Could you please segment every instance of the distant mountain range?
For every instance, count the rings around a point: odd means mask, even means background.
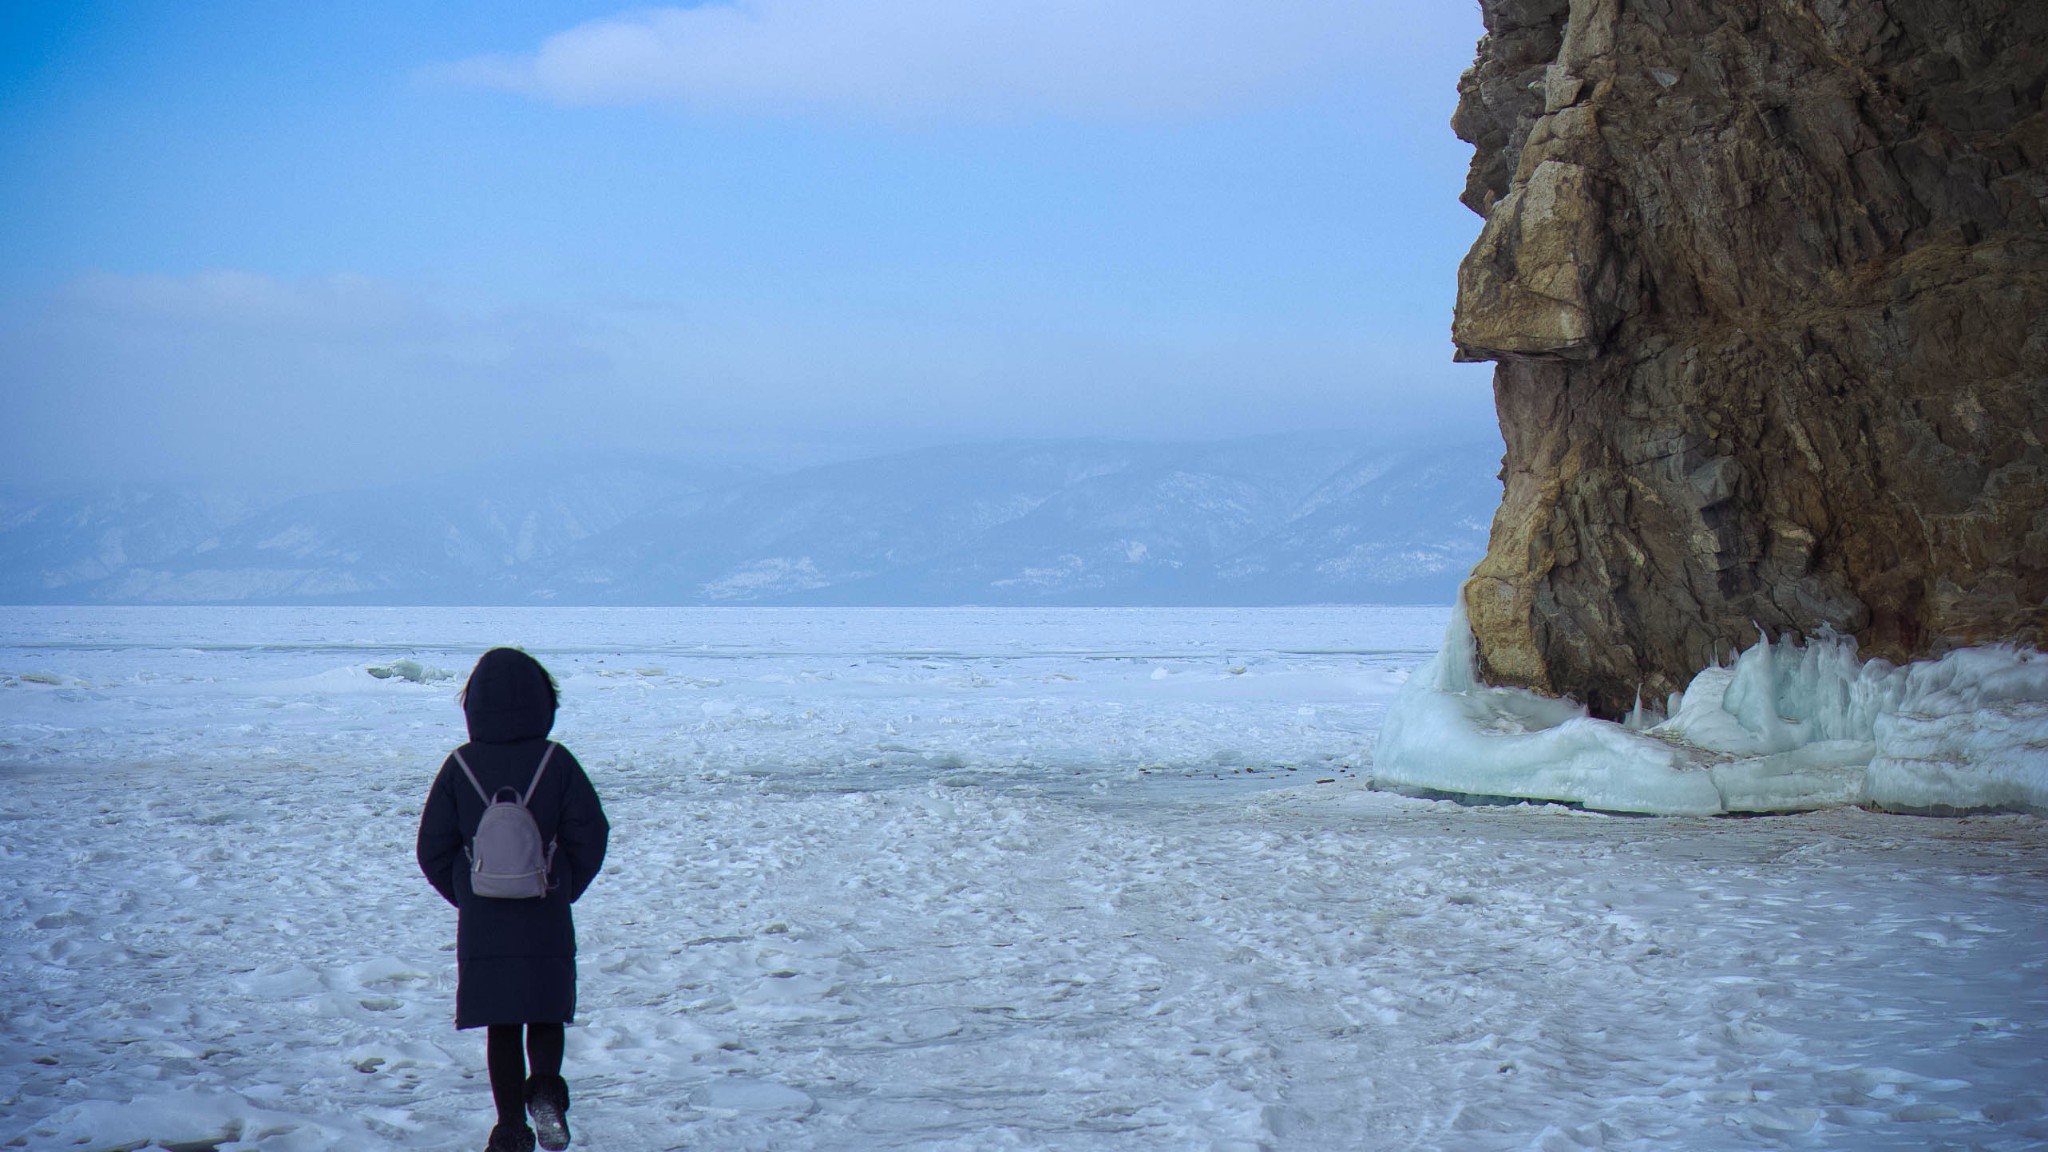
[[[484,467],[446,477],[279,499],[191,487],[0,491],[0,601],[5,603],[1074,605],[1446,602],[1481,555],[1498,495],[1499,443],[1371,447],[1336,433],[1193,443],[1042,441],[950,446],[776,473],[665,462],[558,459]]]

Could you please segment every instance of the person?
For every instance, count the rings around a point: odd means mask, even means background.
[[[470,739],[443,762],[421,813],[416,850],[419,868],[438,893],[458,910],[456,1028],[485,1027],[487,1064],[497,1117],[486,1152],[532,1152],[537,1136],[541,1147],[554,1150],[568,1146],[568,1089],[561,1073],[566,1025],[573,1021],[576,1002],[575,943],[571,908],[603,866],[610,830],[596,791],[574,756],[549,740],[559,702],[558,685],[537,660],[519,649],[500,647],[482,655],[460,696]],[[544,844],[554,845],[546,895],[523,899],[483,897],[471,888],[467,848],[475,836],[489,796],[511,799],[529,792],[526,802]]]

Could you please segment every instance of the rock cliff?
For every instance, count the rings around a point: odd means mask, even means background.
[[[1507,448],[1504,502],[1464,597],[1486,679],[1580,698],[1607,716],[1680,687],[1693,672],[1763,630],[1854,634],[1865,653],[1903,661],[1985,641],[2048,645],[2048,9],[2044,0],[1482,0],[1486,29],[1452,126],[1477,149],[1463,200],[1487,221],[1460,269],[1454,335],[1461,359],[1496,360],[1495,392]]]

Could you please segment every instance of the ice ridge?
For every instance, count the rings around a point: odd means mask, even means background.
[[[1387,713],[1372,772],[1376,783],[1394,790],[1574,803],[1601,810],[1664,815],[1788,812],[1849,805],[1930,815],[1999,810],[2048,814],[2048,654],[2011,646],[1972,647],[1901,666],[1859,658],[1854,638],[1827,633],[1807,639],[1763,636],[1729,665],[1704,668],[1659,711],[1640,703],[1623,724],[1593,718],[1582,705],[1520,689],[1487,686],[1477,678],[1474,640],[1461,605],[1456,607],[1440,654],[1406,683]]]

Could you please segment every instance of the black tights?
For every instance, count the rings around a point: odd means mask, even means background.
[[[565,1029],[561,1023],[532,1023],[525,1025],[488,1025],[487,1030],[487,1066],[499,1124],[525,1124],[524,1088],[530,1059],[532,1076],[559,1076],[564,1053]]]

